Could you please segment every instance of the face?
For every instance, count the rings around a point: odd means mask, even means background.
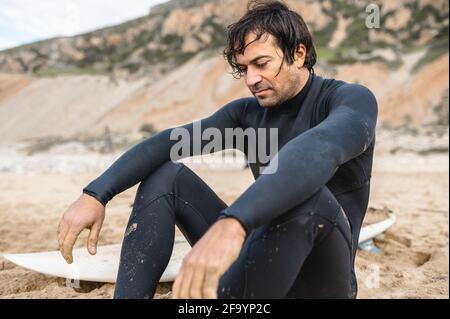
[[[306,50],[303,44],[300,44],[295,56],[293,65],[288,65],[286,61],[283,61],[283,52],[277,45],[275,37],[266,33],[257,41],[251,43],[257,36],[253,33],[249,33],[246,37],[246,45],[249,44],[243,53],[236,56],[236,61],[244,72],[243,73],[246,84],[252,93],[257,99],[262,107],[272,107],[280,104],[296,95],[304,86],[308,77],[308,71],[304,65],[306,54]]]

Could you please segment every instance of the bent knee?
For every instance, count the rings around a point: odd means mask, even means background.
[[[142,205],[156,198],[173,192],[174,184],[179,173],[186,165],[169,161],[164,163],[151,174],[141,181],[137,192],[135,201],[134,206],[135,209]]]
[[[285,213],[280,216],[275,220],[271,222],[277,224],[297,218],[301,217],[308,218],[314,216],[323,218],[333,222],[341,208],[341,205],[327,187],[324,186],[304,202],[294,207]]]

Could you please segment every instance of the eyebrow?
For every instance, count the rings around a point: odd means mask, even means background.
[[[263,56],[258,56],[252,59],[249,64],[251,64],[255,62],[260,59],[265,58],[272,58],[271,56],[267,55],[261,55]],[[246,66],[243,64],[237,64],[240,66]]]

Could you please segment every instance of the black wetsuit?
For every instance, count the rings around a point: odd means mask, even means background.
[[[170,139],[170,129],[165,130],[135,146],[121,157],[104,173],[85,188],[84,192],[95,197],[104,205],[117,194],[140,182],[129,224],[122,247],[120,267],[115,292],[115,298],[151,298],[155,291],[157,283],[168,262],[172,250],[175,224],[177,224],[190,243],[194,244],[218,218],[232,216],[241,222],[248,234],[239,258],[219,281],[218,298],[355,298],[357,290],[354,269],[354,259],[359,233],[368,203],[377,114],[377,102],[372,93],[363,86],[320,77],[312,74],[304,88],[293,98],[275,107],[263,108],[255,98],[243,98],[231,102],[201,121],[201,129],[217,128],[223,133],[226,128],[278,128],[278,169],[272,174],[259,174],[260,163],[249,163],[256,181],[229,207],[194,173],[184,165],[170,161],[170,148],[178,141]],[[255,149],[246,143],[242,150],[247,154]],[[192,133],[193,123],[182,126]],[[202,141],[202,146],[209,141]]]

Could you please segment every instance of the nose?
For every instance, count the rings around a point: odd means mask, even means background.
[[[248,87],[252,87],[258,83],[262,81],[262,76],[255,70],[251,70],[251,68],[249,67],[246,74],[245,75],[245,80],[246,84]]]

